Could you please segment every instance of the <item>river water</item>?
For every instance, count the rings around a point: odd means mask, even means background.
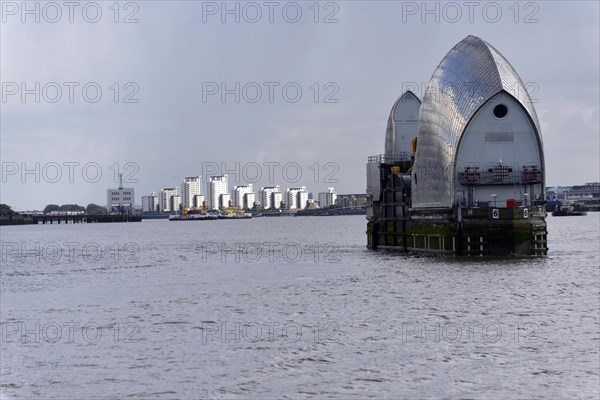
[[[19,226],[2,227],[0,395],[1,399],[32,398],[82,399],[93,398],[526,398],[598,398],[600,394],[600,335],[599,214],[591,213],[584,217],[548,217],[549,254],[546,258],[501,260],[418,257],[366,250],[365,216],[272,218],[232,221],[172,222],[152,219],[140,223]]]

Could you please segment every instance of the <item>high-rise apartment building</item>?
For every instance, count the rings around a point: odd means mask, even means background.
[[[253,188],[252,184],[248,184],[250,185],[235,186],[233,191],[234,203],[233,207],[243,209],[247,209],[251,208],[254,201],[254,195]],[[249,203],[248,198],[250,198],[246,195],[251,195],[251,200]]]
[[[334,187],[329,187],[326,192],[320,192],[318,195],[318,199],[319,207],[324,208],[333,206],[336,202],[337,196]]]
[[[260,189],[260,197],[261,207],[266,210],[271,209],[279,209],[283,197],[278,184],[274,186],[264,187]]]
[[[305,185],[301,187],[289,188],[287,191],[286,206],[288,210],[305,209],[308,198],[308,194]]]
[[[190,208],[193,207],[198,207],[194,205],[194,196],[201,195],[201,189],[202,179],[200,175],[195,177],[186,177],[182,183],[181,192],[181,201],[184,207]]]
[[[178,209],[173,209],[173,201],[170,199],[174,196],[179,196],[179,190],[178,186],[173,188],[165,188],[161,189],[159,197],[159,208],[161,212],[169,212],[178,211]]]
[[[145,212],[155,212],[159,211],[159,197],[157,193],[153,192],[148,195],[142,196],[142,211]]]
[[[210,177],[208,184],[208,193],[209,209],[214,210],[219,210],[228,206],[229,199],[230,197],[228,187],[228,182],[227,175],[220,176],[214,176]],[[227,198],[225,203],[225,197]]]

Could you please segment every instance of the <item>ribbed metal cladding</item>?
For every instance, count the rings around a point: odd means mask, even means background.
[[[500,92],[505,91],[519,101],[529,116],[536,130],[542,163],[541,168],[543,178],[545,176],[544,157],[539,122],[531,100],[525,86],[510,63],[493,47],[478,37],[468,36],[459,43],[446,55],[437,68],[428,85],[420,110],[418,140],[412,184],[413,208],[442,207],[452,207],[457,186],[455,168],[456,150],[461,137],[468,123],[478,109],[492,97]]]
[[[394,119],[397,108],[402,106],[402,104],[412,98],[421,103],[421,101],[413,92],[407,91],[400,96],[394,104],[391,110],[388,120],[386,129],[386,133],[384,146],[385,150],[385,154],[389,155],[393,155],[395,152],[395,119]]]

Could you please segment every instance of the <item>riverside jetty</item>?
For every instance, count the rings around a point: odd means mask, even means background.
[[[68,224],[91,223],[107,223],[130,222],[142,222],[142,216],[138,214],[107,214],[101,215],[79,214],[14,214],[12,215],[0,216],[0,225],[20,225],[43,224]]]

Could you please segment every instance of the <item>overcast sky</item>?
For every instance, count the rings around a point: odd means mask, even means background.
[[[599,2],[420,2],[369,1],[307,2],[228,2],[225,11],[222,2],[177,1],[102,2],[48,3],[28,2],[26,11],[21,2],[2,2],[1,38],[1,140],[2,186],[0,201],[20,210],[42,209],[48,203],[106,204],[106,188],[114,187],[117,168],[126,175],[126,186],[134,186],[138,205],[143,194],[180,184],[183,178],[227,168],[231,186],[253,180],[255,188],[276,183],[284,188],[304,185],[314,194],[333,185],[338,193],[364,193],[367,156],[383,153],[385,128],[391,106],[404,89],[418,87],[420,96],[437,65],[454,45],[471,33],[487,41],[507,57],[529,89],[541,124],[546,158],[547,185],[570,185],[599,180],[599,48]],[[33,171],[23,175],[23,167]]]

